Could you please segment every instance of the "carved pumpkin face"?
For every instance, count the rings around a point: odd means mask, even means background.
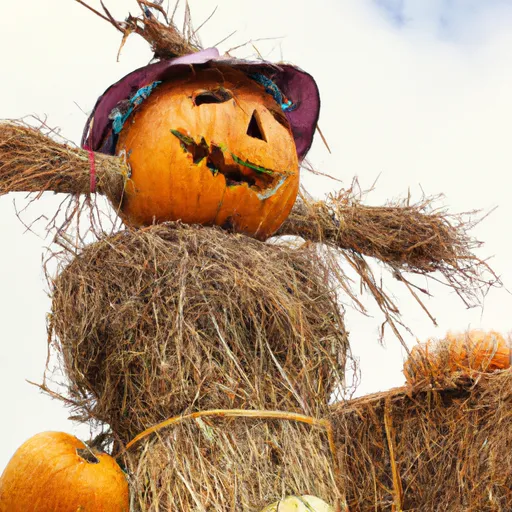
[[[299,184],[298,161],[294,140],[286,117],[272,96],[266,93],[263,87],[241,72],[225,66],[206,70],[200,70],[181,79],[159,85],[126,122],[120,134],[116,149],[118,155],[125,154],[131,169],[131,177],[126,186],[122,212],[126,223],[137,226],[171,220],[228,227],[264,240],[275,232],[288,215],[295,201]]]

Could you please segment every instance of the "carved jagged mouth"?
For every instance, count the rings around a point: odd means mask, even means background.
[[[171,133],[180,140],[181,147],[191,156],[194,164],[199,165],[202,161],[206,159],[206,164],[214,176],[221,174],[225,177],[227,186],[239,186],[245,184],[250,188],[257,193],[260,199],[265,199],[275,194],[291,173],[285,172],[278,172],[261,166],[240,158],[234,154],[228,152],[223,146],[212,144],[208,144],[203,137],[198,144],[194,139],[183,133],[177,130],[171,130]],[[226,160],[226,152],[232,160],[232,163]]]

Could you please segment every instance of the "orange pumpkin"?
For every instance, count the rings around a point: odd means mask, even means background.
[[[264,240],[277,230],[288,215],[295,201],[299,184],[298,159],[293,136],[287,118],[271,95],[267,94],[263,87],[239,70],[221,66],[213,69],[198,70],[193,74],[159,85],[125,123],[116,146],[116,154],[125,156],[131,168],[131,175],[126,187],[122,213],[126,224],[137,226],[171,220],[228,227]]]
[[[511,348],[509,342],[500,334],[494,331],[487,332],[479,330],[473,330],[466,333],[448,333],[444,339],[438,340],[430,340],[413,348],[410,356],[404,364],[403,372],[409,385],[420,385],[427,382],[442,385],[445,380],[450,378],[454,375],[466,375],[470,376],[476,372],[490,372],[506,369],[511,366]]]
[[[36,435],[24,443],[16,452],[8,464],[0,478],[0,512],[129,512],[129,492],[126,477],[113,458],[103,453],[92,453],[80,440],[68,434],[57,432],[44,432]]]
[[[446,340],[449,345],[450,355],[450,367],[452,371],[471,369],[479,371],[488,372],[505,369],[510,367],[510,360],[511,356],[510,345],[501,334],[494,331],[486,332],[478,330],[473,330],[463,335],[448,333]]]

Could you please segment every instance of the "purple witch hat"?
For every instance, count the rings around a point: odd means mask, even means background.
[[[219,64],[228,65],[249,75],[259,77],[258,81],[266,87],[270,84],[290,102],[283,108],[292,130],[299,160],[303,159],[311,146],[319,115],[320,101],[318,88],[312,76],[296,67],[285,64],[278,65],[266,62],[255,62],[233,59],[223,59],[216,48],[211,48],[199,52],[169,60],[164,60],[135,70],[108,88],[97,101],[93,111],[87,122],[82,139],[82,147],[108,154],[115,154],[115,141],[112,129],[111,112],[122,102],[128,100],[143,88],[153,83],[170,81],[191,70],[191,65],[206,68]]]

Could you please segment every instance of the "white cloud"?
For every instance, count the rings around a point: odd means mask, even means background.
[[[496,27],[496,23],[512,22],[512,1],[506,0],[371,0],[374,4],[393,25],[405,32],[417,30],[430,33],[438,38],[452,41],[467,42],[483,41]]]

